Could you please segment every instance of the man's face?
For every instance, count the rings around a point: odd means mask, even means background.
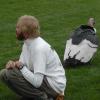
[[[26,38],[27,40],[27,34],[22,32],[21,27],[17,25],[16,28],[16,38],[21,41],[25,40]]]

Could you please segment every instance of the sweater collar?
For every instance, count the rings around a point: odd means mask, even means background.
[[[36,42],[38,38],[39,38],[41,37],[37,37],[35,38],[30,38],[24,41],[24,43],[28,46],[32,45],[31,44]]]

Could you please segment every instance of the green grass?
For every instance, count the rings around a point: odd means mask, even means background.
[[[97,33],[100,38],[99,32],[100,34],[100,0],[0,0],[0,69],[4,68],[6,63],[9,59],[14,59],[19,57],[21,49],[21,43],[16,40],[15,35],[15,29],[17,18],[22,15],[26,14],[36,16],[39,20],[40,21],[42,37],[47,41],[55,48],[59,55],[62,61],[66,40],[68,38],[69,34],[73,29],[81,24],[85,24],[86,23],[88,18],[92,16],[93,17],[95,18],[97,23],[96,22]],[[93,61],[92,62],[91,66],[87,66],[78,68],[74,68],[66,69],[66,76],[68,81],[65,93],[65,100],[100,100],[100,62],[99,64],[100,58],[100,49],[98,49],[98,51],[95,56]],[[3,84],[0,81],[0,100],[17,100],[19,99],[17,95],[15,94]]]

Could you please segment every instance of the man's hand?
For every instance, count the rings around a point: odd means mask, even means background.
[[[9,61],[8,61],[6,65],[6,69],[11,69],[15,67],[15,62],[11,60]]]
[[[20,69],[21,66],[23,66],[23,63],[19,61],[16,61],[15,63],[15,67],[19,69]]]
[[[11,61],[8,61],[6,65],[6,69],[12,69],[16,67],[16,68],[20,69],[21,66],[23,66],[23,63],[19,61],[15,61],[9,60]]]

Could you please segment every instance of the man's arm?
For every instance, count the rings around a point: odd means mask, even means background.
[[[33,74],[30,70],[29,71],[25,65],[22,69],[19,70],[22,72],[24,78],[35,87],[37,88],[41,86],[43,79],[44,75],[40,73],[35,73]]]

